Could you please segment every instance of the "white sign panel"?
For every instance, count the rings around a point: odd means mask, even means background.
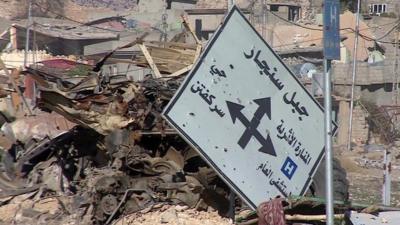
[[[188,142],[192,144],[229,185],[254,209],[261,202],[277,196],[302,195],[307,191],[313,175],[323,157],[324,139],[324,121],[323,110],[313,98],[254,29],[239,10],[235,6],[209,42],[201,57],[164,111],[164,117]]]

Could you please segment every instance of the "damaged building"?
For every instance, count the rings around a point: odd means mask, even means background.
[[[5,21],[6,27],[0,37],[0,44],[7,39],[1,58],[5,64],[0,76],[1,109],[12,113],[0,113],[2,151],[0,174],[0,211],[12,209],[16,213],[0,219],[0,223],[37,224],[121,224],[140,222],[150,212],[162,212],[161,219],[148,224],[167,223],[186,217],[200,216],[200,221],[209,219],[202,212],[209,212],[221,224],[256,224],[260,219],[248,204],[236,195],[228,182],[196,151],[197,147],[189,144],[163,117],[163,111],[184,82],[228,12],[227,1],[186,0],[142,0],[135,3],[114,2],[111,7],[119,8],[132,5],[134,12],[92,12],[87,15],[88,20],[78,23],[67,19],[34,17],[29,36],[30,41],[26,47],[27,20]],[[370,17],[360,22],[361,36],[356,59],[358,75],[355,84],[355,106],[353,112],[352,146],[371,144],[395,144],[398,138],[396,119],[398,114],[398,66],[398,32],[391,32],[399,25],[398,20],[384,16],[394,11],[394,1],[367,1]],[[242,1],[236,1],[244,16],[318,102],[323,102],[323,42],[322,17],[319,6],[323,1],[267,1],[264,9],[260,1]],[[340,157],[339,147],[347,146],[350,108],[350,98],[354,38],[355,14],[344,10],[340,16],[341,40],[340,46],[341,58],[333,62],[333,118],[338,127],[335,139],[335,157]],[[281,209],[288,224],[304,223],[325,224],[325,203],[313,197],[325,197],[323,160],[306,190],[306,198],[291,196]],[[335,207],[338,219],[345,220],[350,208],[356,216],[367,206],[351,204],[350,185],[344,168],[336,158],[334,164],[335,199],[339,202]],[[225,76],[220,70],[210,69],[212,75]],[[94,1],[74,1],[84,5],[94,6]],[[392,219],[398,217],[382,213],[375,216]],[[383,207],[376,211],[399,210],[396,208]],[[190,212],[189,216],[180,214],[185,211]],[[371,37],[383,37],[376,41]]]

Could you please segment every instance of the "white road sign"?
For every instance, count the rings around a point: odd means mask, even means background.
[[[236,192],[253,208],[263,201],[278,196],[301,195],[305,193],[318,166],[323,157],[324,139],[324,117],[322,108],[284,64],[255,30],[240,11],[234,6],[208,44],[202,55],[164,111],[164,118],[193,146],[198,150],[203,157]]]

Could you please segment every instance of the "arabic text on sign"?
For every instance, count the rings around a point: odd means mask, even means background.
[[[284,131],[287,129],[283,126],[285,121],[281,120],[281,124],[277,126],[277,130],[279,134],[277,134],[277,137],[282,140],[285,140],[287,143],[295,152],[296,157],[299,157],[307,166],[311,162],[312,158],[310,154],[305,148],[306,147],[302,147],[302,144],[298,139],[295,134],[294,130],[291,127],[288,131]]]
[[[292,192],[288,192],[287,189],[287,185],[286,185],[284,180],[278,177],[274,176],[274,172],[273,172],[271,164],[267,161],[266,162],[259,165],[256,169],[257,170],[261,170],[261,171],[269,180],[269,184],[272,186],[276,187],[281,193],[283,195],[286,197],[290,196]]]
[[[217,105],[214,105],[214,107],[211,107],[212,103],[213,105],[213,100],[217,98],[216,97],[210,93],[209,89],[206,88],[204,84],[202,84],[198,81],[195,83],[198,85],[192,85],[190,89],[192,93],[197,94],[209,105],[209,111],[217,113],[220,117],[224,117],[225,113],[220,109],[219,109]]]

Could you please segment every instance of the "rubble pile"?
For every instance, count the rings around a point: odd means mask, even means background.
[[[134,82],[123,75],[103,75],[99,69],[107,58],[107,56],[96,65],[49,62],[33,65],[23,72],[27,78],[35,80],[39,93],[36,99],[37,107],[47,113],[39,113],[52,124],[52,115],[47,112],[55,112],[69,120],[71,127],[54,125],[42,127],[39,135],[26,136],[19,126],[5,123],[2,130],[12,143],[11,147],[5,150],[2,158],[0,178],[0,213],[10,210],[16,213],[0,219],[5,223],[34,224],[109,224],[118,219],[158,205],[179,205],[198,210],[217,210],[222,215],[226,215],[229,209],[229,197],[230,190],[205,163],[192,147],[187,145],[162,119],[161,112],[179,86],[183,78],[179,76],[154,78],[150,75],[141,81]],[[42,120],[33,119],[32,123],[40,124],[47,124]],[[164,74],[166,69],[160,66]],[[186,224],[195,224],[190,221]]]
[[[101,68],[107,60],[111,60],[112,53],[106,56],[94,67],[86,64],[79,64],[69,65],[53,63],[38,64],[27,69],[24,73],[39,84],[40,94],[38,98],[38,107],[45,111],[54,111],[71,121],[91,128],[104,135],[109,133],[116,129],[128,127],[132,130],[140,130],[165,132],[165,125],[160,115],[162,110],[179,86],[182,79],[180,71],[187,72],[195,60],[196,46],[174,42],[169,42],[165,48],[153,43],[146,44],[146,51],[153,57],[154,63],[149,65],[147,56],[139,53],[127,63],[133,63],[140,67],[157,67],[158,77],[153,80],[151,73],[140,82],[134,82],[125,74],[110,75],[100,73]],[[161,73],[169,75],[162,78]]]
[[[48,73],[49,67],[28,68],[28,73],[33,74],[36,81],[42,84],[40,87],[41,92],[38,104],[40,108],[50,111],[54,111],[64,116],[75,123],[90,127],[102,134],[106,134],[116,129],[127,127],[128,125],[138,130],[146,130],[150,131],[156,127],[161,131],[162,124],[160,113],[163,107],[172,96],[179,84],[175,81],[166,81],[151,79],[146,79],[142,82],[138,83],[132,83],[125,75],[108,77],[109,76],[99,76],[95,73],[89,72],[89,76],[72,76],[55,72]]]
[[[183,206],[172,206],[168,205],[159,209],[153,209],[150,212],[146,211],[133,214],[122,218],[114,224],[117,225],[129,224],[132,225],[150,225],[159,224],[182,225],[229,225],[233,224],[229,219],[220,217],[216,211],[204,212],[206,211],[197,211]]]
[[[42,109],[53,109],[63,113],[80,125],[52,137],[34,138],[22,142],[18,139],[3,155],[3,168],[0,178],[1,196],[7,198],[1,202],[8,209],[10,205],[26,203],[14,203],[14,196],[29,194],[28,200],[51,198],[57,198],[61,208],[68,208],[57,212],[56,223],[62,223],[67,219],[76,222],[86,217],[86,224],[109,224],[118,217],[140,211],[157,203],[180,204],[193,208],[206,210],[211,199],[214,208],[227,212],[229,190],[217,177],[213,170],[207,167],[194,150],[190,147],[173,132],[169,130],[160,117],[161,110],[177,87],[177,81],[163,82],[149,78],[141,82],[117,87],[110,85],[110,89],[103,91],[103,95],[89,96],[93,99],[88,101],[86,97],[65,101],[65,97],[54,92],[48,93],[43,90],[39,104]],[[41,216],[41,211],[33,208],[27,217],[31,219]],[[81,94],[69,91],[76,97]],[[212,199],[217,198],[221,200],[216,202]],[[45,213],[46,217],[53,214]],[[132,95],[127,99],[127,93]],[[58,85],[56,81],[51,85]],[[13,220],[21,217],[15,216]],[[73,112],[67,110],[78,110]]]

